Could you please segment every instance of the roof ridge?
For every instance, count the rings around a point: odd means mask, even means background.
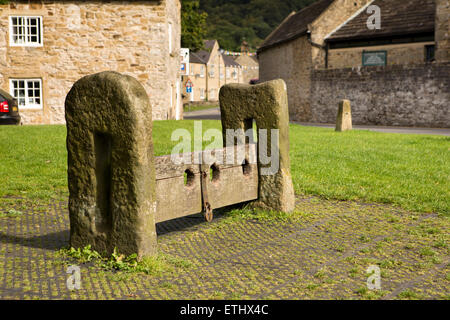
[[[350,17],[343,23],[336,28],[324,37],[324,41],[325,40],[331,35],[339,30],[343,27],[349,22],[358,16],[367,8],[374,2],[377,0],[372,0],[368,2],[368,3],[358,10]]]

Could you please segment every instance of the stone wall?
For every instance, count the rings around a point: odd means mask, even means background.
[[[351,101],[353,121],[354,124],[401,126],[436,127],[450,128],[450,64],[434,64],[429,64],[397,66],[326,70],[317,70],[312,73],[311,106],[311,115],[310,122],[325,123],[335,123],[339,100],[346,99]]]
[[[99,1],[15,1],[7,5],[0,5],[0,87],[9,91],[9,78],[42,78],[43,94],[43,108],[39,110],[20,110],[24,123],[41,124],[64,123],[64,100],[73,83],[84,75],[110,70],[130,75],[138,79],[146,89],[152,105],[154,119],[175,118],[177,103],[176,86],[179,79],[180,15],[180,0],[156,1],[110,1],[106,3]],[[43,17],[43,47],[13,47],[9,45],[9,15],[34,15]],[[169,53],[169,22],[172,26],[172,49]]]
[[[252,57],[245,54],[240,55],[242,56],[237,56],[235,60],[238,63],[243,67],[242,75],[242,83],[249,84],[250,80],[255,79],[259,79],[259,66],[258,61],[253,58]]]
[[[310,73],[312,68],[311,53],[311,46],[308,41],[306,35],[294,40],[263,51],[258,54],[258,58],[260,66],[260,79],[262,82],[281,78],[286,82],[288,93],[290,119],[294,121],[307,121],[310,117]]]
[[[425,46],[436,44],[433,42],[424,42],[420,43],[412,43],[391,45],[364,47],[339,49],[329,50],[328,61],[328,68],[332,69],[345,68],[362,67],[362,55],[363,51],[387,51],[387,65],[421,64],[425,62]]]

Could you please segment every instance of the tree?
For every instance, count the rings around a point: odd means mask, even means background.
[[[206,37],[210,39],[217,39],[221,47],[226,50],[239,51],[242,42],[244,38],[249,44],[251,51],[256,50],[270,33],[293,11],[298,11],[318,0],[200,0],[200,10],[207,12],[208,16],[206,27],[207,31]]]
[[[206,29],[207,13],[203,12],[200,12],[199,8],[200,6],[198,0],[182,0],[181,17],[181,45],[185,48],[189,48],[194,51],[202,49],[204,45],[204,39],[206,35]]]

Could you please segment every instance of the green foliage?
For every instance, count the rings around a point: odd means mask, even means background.
[[[100,254],[96,251],[92,250],[90,245],[87,246],[83,248],[78,248],[76,249],[72,247],[69,249],[61,249],[59,253],[61,254],[59,255],[71,257],[77,259],[80,263],[84,263],[91,262],[92,260],[101,258]]]
[[[1,212],[0,213],[0,218],[6,217],[8,218],[19,217],[23,215],[23,212],[12,209],[5,213]]]
[[[200,9],[208,13],[207,28],[207,38],[212,39],[217,39],[223,49],[235,51],[239,51],[242,41],[245,40],[249,43],[251,49],[255,50],[270,33],[293,11],[298,11],[317,0],[200,0]]]
[[[116,247],[110,257],[104,258],[89,246],[77,249],[73,248],[59,250],[58,256],[65,258],[72,258],[77,260],[77,263],[83,264],[92,262],[106,271],[119,271],[127,273],[143,273],[149,275],[155,275],[176,270],[174,269],[188,269],[193,265],[191,262],[178,258],[163,254],[159,254],[153,257],[146,257],[140,260],[136,254],[134,254],[127,256],[118,252]]]
[[[181,46],[184,48],[189,48],[194,51],[199,50],[203,48],[203,41],[206,35],[206,20],[208,15],[204,12],[199,11],[199,0],[182,0],[181,19]]]
[[[8,4],[9,2],[9,0],[0,0],[0,5],[4,4]]]

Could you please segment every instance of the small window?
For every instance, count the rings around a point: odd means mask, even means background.
[[[42,35],[42,17],[24,16],[11,16],[9,21],[10,25],[10,46],[42,46],[43,41],[42,40],[43,36]]]
[[[11,95],[17,99],[19,106],[23,109],[42,109],[42,81],[39,79],[10,79],[10,91]]]
[[[209,76],[212,78],[214,78],[215,74],[214,69],[215,65],[211,65],[210,68]]]
[[[200,89],[200,99],[203,99],[201,100],[205,99],[205,89]]]
[[[202,77],[203,78],[205,74],[205,67],[202,65],[200,68],[200,77]]]
[[[425,51],[426,57],[425,55],[426,62],[431,62],[435,60],[435,45],[428,45],[426,46],[425,47]]]
[[[213,89],[210,90],[209,99],[215,99],[215,90]]]

